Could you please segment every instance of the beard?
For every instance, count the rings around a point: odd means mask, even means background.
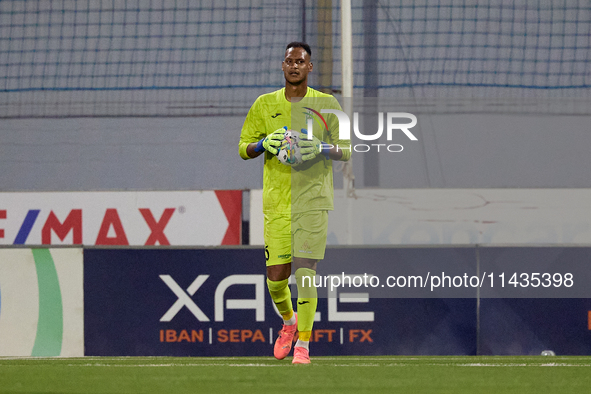
[[[292,85],[297,86],[301,85],[306,79],[306,77],[300,74],[299,76],[300,78],[296,80],[292,79],[290,81],[289,75],[284,75],[286,82],[287,82]]]

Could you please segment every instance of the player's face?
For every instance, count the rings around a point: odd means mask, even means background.
[[[299,85],[307,80],[308,73],[312,71],[312,65],[309,54],[302,48],[290,48],[286,51],[284,60],[282,63],[282,69],[284,73],[284,76],[287,82],[293,85]]]

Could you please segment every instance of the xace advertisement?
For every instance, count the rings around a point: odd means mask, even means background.
[[[0,193],[0,245],[110,245],[125,246],[180,245],[184,246],[207,245],[237,245],[241,243],[241,226],[242,192],[238,190],[216,191],[154,192],[68,192]]]
[[[260,248],[152,250],[130,249],[89,249],[85,251],[85,354],[93,356],[271,356],[274,342],[282,322],[266,289],[264,253]],[[373,299],[361,290],[353,298],[349,289],[346,294],[335,293],[329,298],[320,298],[311,343],[312,355],[363,354],[402,354],[420,351],[432,354],[474,354],[475,323],[472,319],[476,301],[468,299],[433,300],[413,300]],[[296,288],[294,283],[291,287],[294,297]],[[319,271],[333,269],[328,265]]]
[[[275,309],[266,287],[264,249],[260,247],[211,248],[155,249],[129,248],[85,248],[84,253],[84,330],[85,356],[272,356],[274,341],[283,321]],[[478,296],[478,289],[463,286],[430,295],[429,287],[418,289],[380,286],[378,291],[360,285],[360,280],[352,280],[353,286],[327,287],[319,288],[318,307],[310,346],[311,356],[350,355],[537,355],[548,349],[562,355],[591,355],[591,300],[587,298],[541,298],[537,295],[510,298]],[[471,275],[477,267],[487,272],[524,267],[558,271],[568,261],[586,262],[591,254],[591,248],[559,247],[524,248],[520,247],[420,247],[356,248],[329,248],[316,273],[332,284],[334,277],[374,277],[384,284],[388,276],[416,278],[423,274],[439,272],[455,278]],[[296,287],[291,280],[292,301],[297,310]]]

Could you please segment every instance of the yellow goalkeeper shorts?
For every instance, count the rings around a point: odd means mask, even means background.
[[[290,215],[264,215],[264,233],[266,264],[268,266],[284,264],[292,262],[292,256],[318,260],[322,260],[324,257],[326,246],[328,222],[328,211],[324,210],[322,211],[310,211],[305,213]]]

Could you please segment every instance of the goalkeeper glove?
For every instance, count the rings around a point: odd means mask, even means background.
[[[324,142],[320,140],[316,137],[312,135],[312,139],[308,139],[307,130],[305,129],[301,129],[301,137],[299,142],[300,150],[302,156],[302,160],[306,161],[314,159],[317,155],[321,153],[328,159],[329,152],[331,145]]]
[[[284,135],[288,128],[284,126],[284,127],[279,129],[268,135],[264,138],[259,141],[254,149],[256,153],[262,152],[266,150],[275,155],[279,154],[279,149],[277,148],[281,146],[282,139],[284,139]]]

